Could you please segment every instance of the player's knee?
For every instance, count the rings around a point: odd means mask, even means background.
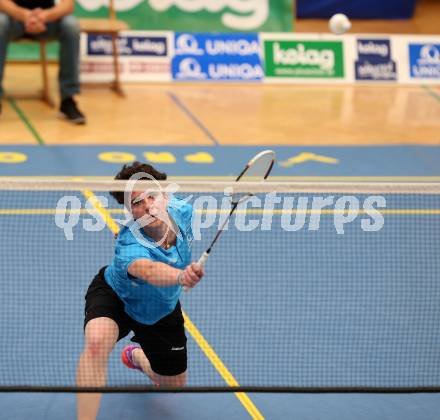
[[[111,341],[106,334],[101,331],[92,331],[88,336],[86,342],[85,352],[93,358],[106,358],[110,353],[114,344],[112,339]]]
[[[67,15],[62,18],[60,22],[60,28],[61,34],[67,37],[74,38],[79,38],[80,33],[80,29],[78,21],[73,15]]]

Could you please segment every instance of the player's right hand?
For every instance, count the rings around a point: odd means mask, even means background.
[[[194,287],[201,280],[204,275],[204,271],[203,267],[199,264],[195,262],[193,262],[184,269],[182,273],[181,282],[182,286],[189,289]]]

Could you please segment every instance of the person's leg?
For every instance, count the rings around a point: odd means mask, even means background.
[[[140,367],[145,374],[151,379],[154,384],[164,386],[173,386],[180,387],[186,385],[187,373],[187,340],[184,327],[184,320],[179,302],[173,312],[163,318],[153,325],[146,325],[135,322],[132,323],[132,329],[135,334],[132,340],[139,343],[141,347],[129,346],[124,349],[123,356],[124,364],[130,367]],[[125,362],[127,358],[132,361],[131,366]],[[124,352],[129,353],[124,355]]]
[[[78,22],[73,15],[67,15],[55,22],[48,24],[47,36],[58,38],[60,44],[59,67],[59,81],[60,95],[62,100],[72,97],[80,92],[79,71],[80,36],[80,31]]]
[[[3,95],[3,91],[2,84],[7,51],[9,41],[21,37],[24,33],[24,28],[23,24],[10,18],[9,16],[3,13],[0,13],[0,99]]]
[[[10,17],[0,12],[0,99],[3,95],[2,83],[7,50],[9,40],[9,36],[11,25]]]
[[[118,325],[112,319],[104,317],[101,317],[90,320],[86,325],[85,332],[85,345],[84,350],[80,357],[77,370],[76,382],[78,387],[100,387],[105,386],[106,382],[108,357],[118,339],[119,331]],[[85,393],[79,393],[77,396],[77,408],[78,420],[95,420],[99,409],[101,394]]]
[[[164,386],[172,386],[181,387],[186,385],[186,381],[187,377],[186,371],[182,373],[177,375],[169,376],[160,375],[156,373],[152,370],[151,365],[148,359],[142,349],[138,347],[138,348],[133,349],[132,354],[133,360],[136,365],[141,367],[143,371],[152,381],[155,385]]]
[[[79,25],[76,19],[73,15],[68,15],[55,22],[49,23],[47,32],[42,36],[57,37],[60,44],[59,67],[59,72],[58,76],[61,101],[60,108],[61,115],[74,124],[85,124],[86,120],[85,116],[79,109],[73,97],[80,92],[79,69],[80,35]]]

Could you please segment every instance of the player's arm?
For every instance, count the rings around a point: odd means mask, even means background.
[[[0,12],[2,12],[6,14],[15,20],[22,22],[26,22],[25,21],[30,14],[31,13],[29,9],[23,8],[15,4],[15,2],[11,0],[0,0]]]
[[[40,9],[36,10],[37,15],[43,23],[55,21],[61,18],[66,15],[73,14],[74,10],[74,0],[62,0],[53,7],[48,9]]]
[[[155,262],[148,259],[139,259],[128,265],[128,271],[130,275],[143,280],[155,286],[163,287],[176,285],[180,285],[188,288],[192,288],[200,281],[204,274],[203,268],[198,263],[193,263],[185,268],[184,270],[177,269],[167,264],[159,262]]]

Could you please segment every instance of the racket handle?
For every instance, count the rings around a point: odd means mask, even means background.
[[[198,264],[199,264],[203,267],[204,267],[209,256],[209,253],[205,251],[200,258],[198,262]]]
[[[199,260],[198,259],[198,264],[199,264],[203,267],[204,267],[209,256],[209,253],[205,251],[201,256]],[[188,292],[190,289],[186,288],[188,287],[183,287],[184,292]]]

